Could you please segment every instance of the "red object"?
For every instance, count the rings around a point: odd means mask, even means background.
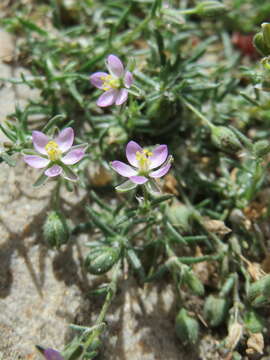
[[[235,46],[237,48],[243,53],[241,54],[248,56],[252,58],[256,58],[258,55],[256,49],[253,44],[253,34],[246,35],[242,34],[239,32],[234,32],[232,36],[232,42]]]

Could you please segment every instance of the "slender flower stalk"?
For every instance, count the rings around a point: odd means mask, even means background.
[[[160,145],[153,149],[153,151],[149,151],[148,149],[143,149],[140,145],[133,141],[131,141],[127,144],[126,151],[126,155],[129,165],[117,160],[111,163],[112,168],[119,174],[129,179],[129,181],[136,185],[140,184],[144,184],[148,181],[154,179],[159,178],[167,174],[171,166],[172,160],[172,156],[168,156],[168,150],[167,145]]]
[[[93,86],[100,89],[106,91],[97,99],[97,105],[101,107],[106,107],[114,104],[117,105],[122,105],[127,100],[128,96],[128,90],[133,82],[133,76],[131,72],[125,70],[123,64],[120,59],[116,56],[111,54],[107,57],[106,64],[109,74],[105,72],[98,72],[94,73],[90,76],[90,80]]]
[[[44,174],[48,177],[55,177],[61,175],[65,178],[73,181],[77,180],[77,177],[69,167],[77,163],[85,156],[86,144],[72,146],[74,139],[74,132],[72,128],[68,127],[61,131],[55,139],[51,139],[46,135],[39,131],[33,131],[32,136],[33,145],[38,154],[36,155],[24,155],[24,161],[30,166],[34,168],[45,168]]]

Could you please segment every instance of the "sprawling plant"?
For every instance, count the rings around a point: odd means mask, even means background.
[[[164,1],[160,0],[106,1],[82,1],[56,1],[51,12],[51,4],[13,5],[9,17],[2,20],[7,29],[18,35],[18,61],[31,71],[31,75],[5,80],[17,84],[24,84],[39,90],[39,99],[30,99],[23,109],[19,108],[0,124],[0,128],[7,137],[0,154],[1,161],[13,166],[22,159],[30,166],[42,170],[34,186],[46,186],[46,181],[53,181],[56,189],[47,195],[52,197],[52,208],[44,220],[43,231],[46,244],[57,251],[82,232],[89,235],[83,270],[97,276],[108,273],[109,282],[95,291],[105,299],[100,313],[92,327],[72,325],[78,335],[59,352],[50,348],[37,347],[47,360],[94,359],[102,349],[102,335],[106,326],[106,314],[114,297],[125,266],[140,284],[166,280],[174,283],[179,309],[175,316],[175,333],[185,346],[198,343],[200,329],[227,327],[227,336],[220,343],[219,350],[230,359],[241,359],[244,353],[263,353],[263,331],[267,325],[262,319],[269,301],[270,278],[262,262],[269,254],[263,226],[269,214],[269,200],[264,194],[269,185],[268,166],[270,147],[269,139],[270,24],[264,22],[253,42],[264,57],[261,63],[251,40],[261,22],[266,21],[269,5],[259,1],[231,1],[227,4],[217,1]],[[61,205],[61,191],[65,187],[69,192],[80,187],[87,191],[87,203],[76,226],[71,227],[68,220],[73,215],[65,213]],[[202,301],[197,314],[184,299],[191,294]],[[35,21],[37,8],[40,14],[50,12],[50,24]],[[241,13],[247,8],[251,15],[243,24]],[[202,276],[202,267],[211,266],[207,277]],[[97,173],[89,178],[88,169],[98,168]],[[109,203],[108,194],[116,200]],[[94,242],[89,236],[95,231]],[[105,61],[108,72],[103,72]]]

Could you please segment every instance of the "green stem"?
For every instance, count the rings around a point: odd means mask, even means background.
[[[264,174],[264,169],[261,164],[261,162],[257,161],[255,170],[251,185],[250,186],[247,192],[246,199],[249,201],[251,201],[256,193],[257,189],[257,186],[261,179]]]
[[[169,258],[168,260],[168,264],[169,264],[171,260],[172,264],[172,269],[170,265],[170,267],[174,283],[176,289],[176,293],[178,297],[178,304],[181,305],[182,303],[182,297],[181,290],[178,283],[178,274],[179,269],[181,269],[183,265],[182,264],[178,259],[175,253],[169,245],[170,244],[166,243],[166,251]]]
[[[88,350],[94,340],[99,337],[102,331],[103,331],[103,327],[98,327],[103,323],[109,307],[113,299],[117,289],[117,283],[119,271],[120,269],[121,261],[119,261],[115,264],[111,282],[103,305],[99,315],[94,326],[97,326],[98,328],[92,332],[91,333],[85,342],[82,357],[83,357]]]
[[[184,264],[189,264],[187,265],[194,264],[207,261],[217,261],[222,259],[222,255],[203,255],[205,256],[193,257],[178,257],[177,260]]]
[[[194,217],[200,225],[208,235],[213,242],[217,250],[223,252],[225,247],[224,243],[221,241],[217,235],[207,230],[204,224],[204,223],[203,219],[199,212],[194,209],[193,217],[194,215]]]
[[[208,126],[212,129],[215,127],[204,115],[191,104],[183,98],[181,97],[182,102],[195,114],[202,120],[204,124]]]
[[[234,275],[235,282],[234,280],[233,297],[233,304],[234,312],[233,314],[234,318],[234,322],[237,322],[238,320],[239,313],[239,309],[241,305],[239,295],[239,282],[238,275],[236,272]]]
[[[120,48],[134,40],[137,34],[141,32],[144,28],[150,21],[152,18],[151,16],[147,16],[144,20],[137,25],[134,29],[129,32],[120,40],[121,44]],[[115,48],[119,48],[119,44],[116,44]]]
[[[61,182],[61,178],[58,178],[56,186],[53,192],[52,201],[52,208],[57,211],[61,210],[60,209],[60,192]]]
[[[146,208],[148,206],[149,198],[147,190],[145,186],[144,185],[142,186],[143,192],[144,204]]]
[[[196,13],[197,12],[196,8],[193,8],[181,10],[170,9],[164,8],[162,10],[161,8],[161,13],[164,13],[162,14],[172,16],[174,17],[178,15],[191,15]]]

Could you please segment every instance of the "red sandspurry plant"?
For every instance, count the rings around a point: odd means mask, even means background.
[[[44,174],[48,177],[52,178],[60,175],[69,180],[73,181],[77,181],[77,175],[71,170],[70,166],[76,164],[84,157],[87,146],[86,144],[72,146],[74,141],[74,130],[70,127],[68,127],[59,132],[59,133],[55,139],[51,139],[45,134],[40,131],[33,131],[32,138],[33,145],[38,154],[24,155],[23,160],[30,166],[38,169],[43,168],[45,169]]]
[[[93,86],[97,88],[106,91],[97,99],[97,105],[101,107],[106,107],[114,104],[117,105],[122,105],[127,100],[128,96],[128,90],[133,82],[133,76],[131,72],[124,69],[124,66],[121,60],[115,55],[111,54],[106,58],[106,64],[109,74],[105,72],[95,72],[90,76],[90,80]]]

